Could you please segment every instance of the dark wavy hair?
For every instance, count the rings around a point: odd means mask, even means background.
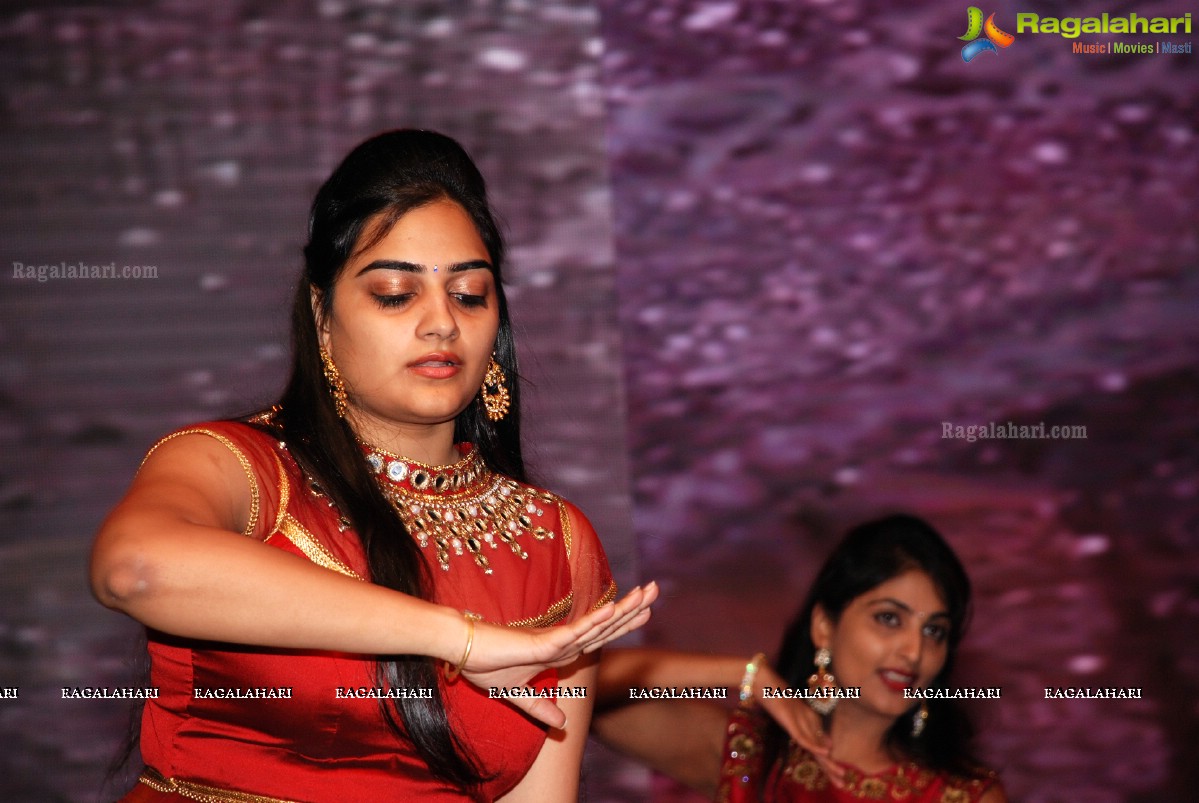
[[[835,623],[852,601],[886,581],[914,569],[927,574],[947,606],[950,621],[945,665],[929,684],[929,688],[947,688],[957,650],[971,617],[971,584],[961,562],[940,534],[925,521],[911,515],[893,515],[862,524],[849,531],[822,566],[803,605],[784,635],[777,660],[778,672],[791,687],[805,687],[812,671],[816,647],[811,638],[811,620],[818,604]],[[898,758],[904,758],[932,770],[973,778],[985,771],[971,749],[974,730],[962,709],[946,699],[926,700],[929,714],[923,734],[915,738],[910,731],[918,702],[896,720],[886,734],[886,747]],[[782,758],[788,736],[772,720],[766,735],[767,767]]]
[[[367,556],[372,582],[418,597],[430,597],[429,571],[416,544],[370,474],[352,429],[336,412],[322,369],[313,298],[321,315],[331,315],[335,282],[352,256],[382,239],[403,214],[439,200],[450,200],[466,210],[488,252],[496,285],[499,320],[494,356],[505,372],[512,407],[501,422],[488,421],[479,395],[455,418],[455,441],[473,443],[489,468],[522,481],[527,479],[520,447],[518,368],[509,314],[501,280],[504,242],[488,201],[484,179],[464,149],[452,138],[428,130],[396,130],[377,135],[354,148],[320,188],[311,209],[304,270],[295,292],[291,321],[293,354],[291,374],[268,427],[286,442],[296,461],[352,523]],[[476,761],[450,730],[433,660],[422,656],[380,656],[377,667],[380,681],[390,686],[433,688],[435,699],[383,701],[383,713],[390,727],[414,745],[435,776],[469,791],[484,780]]]

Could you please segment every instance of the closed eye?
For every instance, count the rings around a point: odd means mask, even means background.
[[[481,295],[462,293],[454,293],[453,296],[462,306],[470,308],[482,308],[487,306],[487,295]]]
[[[395,308],[403,305],[413,298],[413,294],[408,293],[402,294],[388,295],[372,294],[372,297],[380,307],[387,308]]]

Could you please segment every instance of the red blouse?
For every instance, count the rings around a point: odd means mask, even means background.
[[[147,701],[142,720],[141,753],[149,769],[142,782],[153,789],[232,800],[251,795],[316,803],[331,801],[462,800],[468,795],[432,777],[413,747],[386,726],[377,698],[367,697],[378,687],[373,656],[246,647],[181,639],[150,631],[151,684],[159,689],[159,698]],[[366,457],[421,547],[432,572],[434,601],[478,614],[488,622],[513,626],[546,626],[571,620],[616,597],[605,555],[592,526],[577,508],[557,496],[492,473],[465,447],[463,460],[451,467],[433,469],[377,451]],[[199,432],[229,447],[244,469],[253,500],[246,535],[335,571],[367,581],[369,574],[360,541],[324,495],[307,480],[283,443],[249,425],[221,421],[179,431],[163,440]],[[526,773],[545,742],[545,730],[511,706],[461,679],[451,683],[439,680],[451,727],[489,777],[481,793],[489,801],[512,789]],[[556,673],[548,670],[531,683],[539,688],[556,684]],[[130,798],[148,800],[148,789],[139,785]]]
[[[999,781],[993,773],[981,778],[963,778],[922,768],[913,763],[897,764],[881,772],[869,774],[847,767],[844,789],[834,787],[812,755],[794,742],[790,743],[784,760],[776,762],[763,782],[763,737],[768,721],[762,711],[739,708],[730,717],[724,745],[723,761],[716,800],[720,803],[856,803],[860,801],[887,801],[891,803],[975,803]]]

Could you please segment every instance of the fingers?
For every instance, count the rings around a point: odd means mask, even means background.
[[[793,716],[784,718],[791,724],[781,723],[795,741],[811,753],[830,781],[837,788],[843,788],[846,768],[834,760],[831,754],[831,746],[827,736],[823,730],[820,716],[808,706],[800,703],[793,703]]]
[[[830,781],[837,788],[842,790],[845,786],[845,780],[846,768],[827,755],[812,754],[816,761]]]
[[[544,698],[523,698],[517,697],[509,700],[515,707],[523,711],[534,719],[554,728],[561,729],[565,727],[567,720],[565,713],[556,704],[552,699]]]
[[[784,727],[799,744],[810,752],[817,755],[828,755],[829,748],[819,715],[807,705],[793,702],[789,707],[791,711],[791,716],[787,717]]]
[[[834,786],[839,789],[844,787],[846,769],[832,758],[830,745],[827,736],[823,730],[821,717],[806,704],[797,701],[768,698],[760,701],[763,708],[788,734],[797,743],[811,754]]]
[[[610,609],[611,613],[609,617],[598,622],[590,623],[590,627],[580,637],[578,641],[584,653],[589,653],[645,624],[651,618],[650,606],[657,598],[660,590],[654,581],[643,586],[634,589],[622,599],[599,610]],[[588,622],[593,613],[579,622]]]

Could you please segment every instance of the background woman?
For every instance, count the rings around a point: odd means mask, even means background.
[[[150,628],[151,682],[161,693],[144,708],[140,747],[148,768],[128,800],[241,799],[357,800],[438,799],[574,800],[592,701],[585,691],[555,704],[553,686],[587,690],[595,680],[595,649],[646,621],[656,588],[636,589],[618,604],[602,548],[585,517],[565,500],[526,484],[520,445],[516,355],[501,280],[503,243],[490,211],[483,179],[457,142],[433,132],[397,131],[374,137],[353,150],[318,192],[292,315],[293,367],[279,404],[246,422],[211,423],[175,432],[153,447],[128,493],[96,536],[91,569],[94,592],[104,604],[128,613]],[[536,689],[538,696],[492,699],[490,688]],[[283,688],[291,697],[273,697],[262,691]]]
[[[864,799],[998,803],[1006,799],[996,777],[970,753],[971,728],[963,713],[948,699],[911,699],[911,691],[948,688],[950,672],[970,614],[970,582],[956,555],[930,525],[911,516],[891,516],[852,529],[824,564],[799,615],[785,633],[775,674],[758,655],[747,666],[735,659],[662,652],[612,650],[605,658],[601,679],[600,706],[628,703],[627,689],[645,686],[733,686],[740,665],[743,703],[731,716],[719,707],[674,702],[616,707],[598,714],[595,729],[602,739],[721,801],[844,801]],[[823,707],[826,737],[812,738],[813,717],[800,700],[770,699],[765,691],[784,687],[860,689],[860,696],[833,698]]]

